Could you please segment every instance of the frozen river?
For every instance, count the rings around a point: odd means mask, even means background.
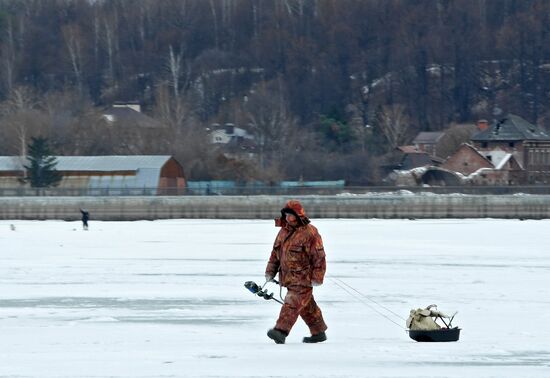
[[[90,231],[83,231],[79,222],[45,221],[0,221],[0,377],[335,377],[550,377],[550,221],[489,220],[313,220],[324,239],[327,256],[327,276],[324,285],[313,290],[329,327],[327,343],[311,345],[300,343],[308,330],[300,319],[284,345],[276,345],[264,335],[274,324],[280,305],[254,296],[242,286],[249,279],[263,284],[263,272],[277,230],[271,221],[215,220],[180,220],[125,222],[90,222]],[[459,312],[453,323],[463,328],[459,343],[417,343],[409,338],[403,327],[410,309],[434,303],[444,312]],[[344,282],[364,295],[341,289]]]

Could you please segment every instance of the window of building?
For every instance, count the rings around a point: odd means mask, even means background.
[[[487,148],[488,147],[488,143],[486,142],[482,142],[481,145],[482,148]]]
[[[509,147],[512,147],[512,149],[515,145],[515,143],[513,142],[509,142],[508,146],[509,144]]]

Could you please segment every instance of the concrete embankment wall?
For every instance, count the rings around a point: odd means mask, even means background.
[[[536,219],[550,218],[550,195],[431,195],[427,194],[409,195],[383,195],[296,196],[192,196],[170,197],[0,197],[0,219],[52,219],[73,220],[80,219],[79,207],[89,209],[92,220],[145,220],[179,218],[257,219],[271,219],[277,216],[282,205],[290,198],[301,200],[310,218],[484,218],[513,218]]]

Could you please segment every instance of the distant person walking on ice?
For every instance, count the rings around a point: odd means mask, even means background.
[[[89,212],[85,209],[80,209],[80,211],[82,215],[81,219],[82,221],[83,226],[83,230],[88,230],[88,228]]]
[[[323,319],[321,310],[316,303],[313,296],[313,286],[322,285],[326,269],[325,254],[321,237],[316,228],[310,223],[300,202],[295,200],[289,200],[281,211],[281,217],[276,220],[276,225],[282,227],[275,240],[265,274],[267,281],[272,281],[278,272],[280,285],[287,288],[287,293],[277,321],[275,327],[269,330],[267,335],[278,344],[284,344],[285,340],[300,315],[309,328],[311,336],[302,338],[304,343],[313,343],[322,342],[327,339],[325,332],[327,327]]]

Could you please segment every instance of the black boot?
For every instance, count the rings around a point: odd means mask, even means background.
[[[274,328],[268,331],[267,334],[268,337],[275,341],[276,344],[284,344],[285,340],[288,335],[288,333],[278,329]]]
[[[316,343],[326,341],[327,339],[325,332],[320,332],[320,333],[313,335],[309,337],[304,337],[303,339],[303,343]]]

